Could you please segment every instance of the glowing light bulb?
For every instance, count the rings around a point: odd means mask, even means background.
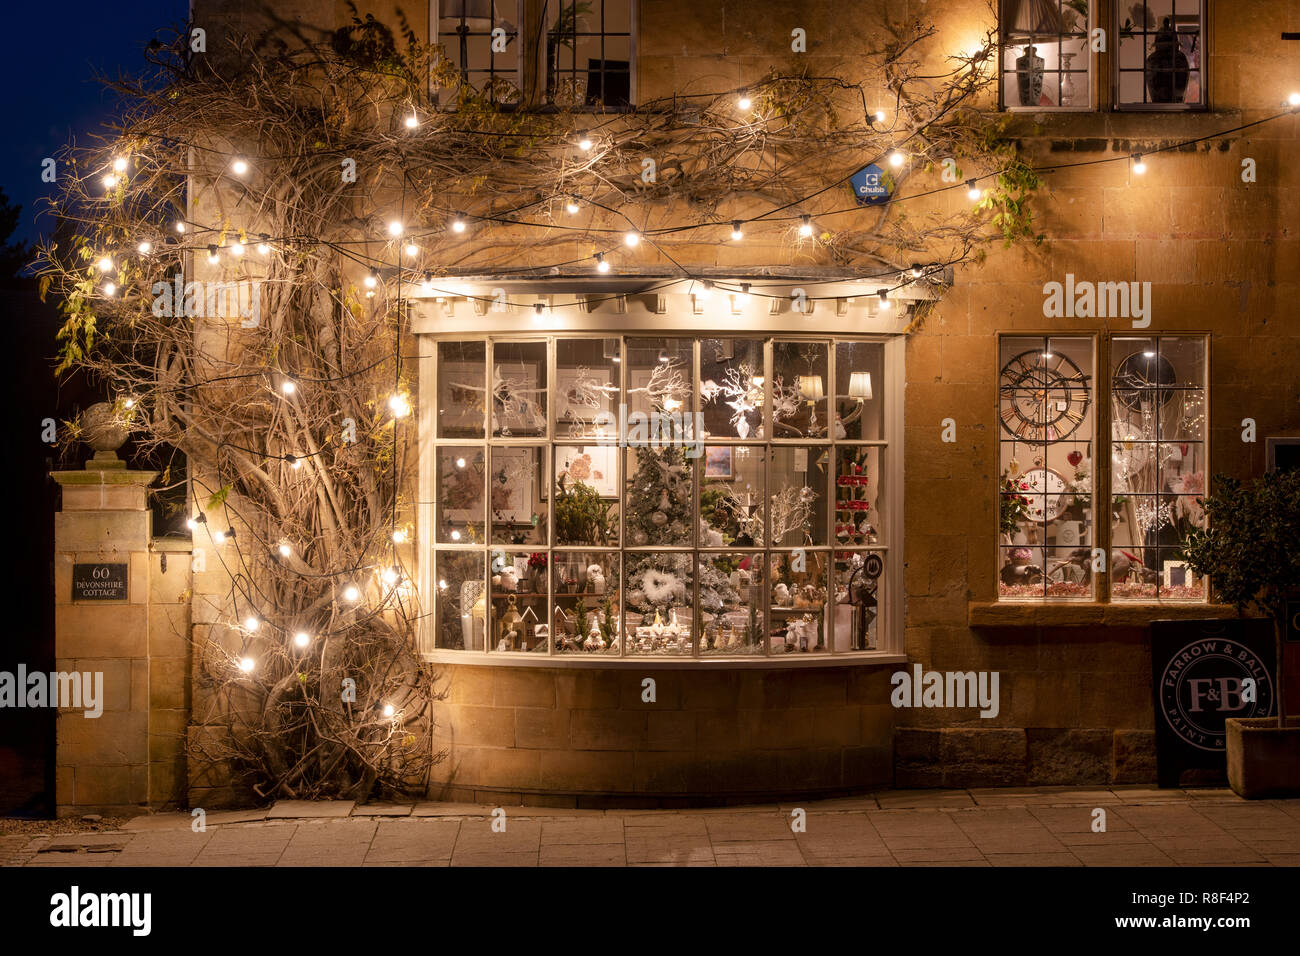
[[[98,261],[97,266],[101,272],[107,272],[112,270],[114,265],[113,260],[108,257],[103,257]]]
[[[799,227],[799,235],[802,237],[810,237],[813,233],[813,227],[811,222],[811,218],[808,214],[801,216],[801,223]]]
[[[112,282],[107,282],[103,288],[104,294],[111,297],[116,293],[116,285]]]
[[[462,469],[466,466],[466,459],[463,457],[458,457],[455,461],[456,467]]]
[[[405,247],[405,253],[408,258],[416,258],[419,254],[419,247],[414,243],[408,243]]]
[[[256,247],[256,251],[261,255],[266,255],[270,253],[271,249],[270,245],[264,242],[259,242]]]
[[[882,311],[887,310],[891,308],[891,302],[889,298],[887,290],[882,289],[877,292],[879,300],[879,309]]]
[[[391,567],[385,569],[382,574],[382,579],[384,583],[390,586],[395,585],[400,579],[400,575],[396,568]]]
[[[237,175],[242,176],[248,171],[248,164],[243,159],[236,159],[231,166],[232,171]]]
[[[127,397],[123,402],[124,407],[129,410],[135,406],[136,402],[135,398],[131,397]]]
[[[391,411],[396,418],[406,417],[409,413],[411,409],[408,400],[400,394],[391,396],[388,403]]]
[[[1133,172],[1140,175],[1146,173],[1146,166],[1142,154],[1138,153],[1133,156]]]
[[[145,255],[149,254],[152,248],[151,242],[143,241],[137,245],[137,250],[140,254]]]
[[[911,277],[918,278],[922,275],[924,271],[920,263],[912,263],[909,270]]]
[[[747,95],[742,94],[737,101],[738,108],[742,110],[749,110],[752,106],[752,99]]]
[[[979,201],[982,197],[982,190],[979,188],[975,179],[969,179],[966,184],[968,188],[968,196],[971,201]]]
[[[376,270],[372,269],[363,280],[364,285],[368,288],[372,289],[376,287],[378,283],[378,274]]]
[[[391,704],[386,704],[383,708],[383,713],[384,717],[392,717],[395,712],[395,707]]]
[[[286,543],[281,543],[278,547],[278,551],[281,557],[287,558],[293,555],[292,547]]]
[[[113,189],[117,184],[118,179],[114,174],[108,174],[103,177],[103,184],[106,189]]]
[[[625,244],[629,247],[635,247],[640,244],[641,239],[640,234],[634,231],[630,231],[625,234],[624,239]]]
[[[310,635],[303,631],[299,631],[294,636],[294,645],[300,648],[304,648],[308,646],[311,640]]]
[[[704,280],[702,283],[701,290],[697,295],[701,300],[706,302],[710,300],[712,294],[713,284],[710,280]]]
[[[886,121],[887,117],[884,110],[878,110],[874,115],[875,121],[882,124]]]
[[[1292,92],[1289,96],[1287,101],[1290,106],[1295,107],[1300,107],[1300,92]]]
[[[344,599],[349,602],[355,602],[359,600],[360,596],[360,590],[354,585],[349,585],[344,589],[343,594]]]
[[[743,239],[744,235],[742,227],[742,223],[739,219],[732,222],[732,226],[730,236],[733,241],[739,241]]]
[[[438,586],[440,590],[446,590],[448,586],[446,579],[439,579]]]
[[[905,162],[905,157],[903,153],[897,150],[891,150],[888,157],[891,165],[895,167],[900,167]]]
[[[461,538],[461,532],[458,530],[453,530],[450,535],[451,539],[454,541],[459,541]]]
[[[402,544],[406,542],[407,538],[407,532],[402,529],[397,529],[392,534],[392,541],[396,544]]]
[[[587,131],[582,131],[578,133],[577,142],[578,147],[585,152],[591,150],[594,144]]]
[[[284,395],[291,395],[295,393],[296,389],[295,383],[290,379],[285,379],[281,385],[281,390]]]
[[[427,294],[431,294],[433,290],[433,280],[431,272],[426,271],[423,275],[421,283],[421,290]]]
[[[418,116],[413,113],[405,118],[404,123],[407,129],[412,129],[418,127],[419,123]]]
[[[127,159],[124,157],[117,157],[113,163],[113,169],[117,172],[124,172],[127,167]]]
[[[403,225],[398,221],[393,221],[388,224],[388,233],[393,236],[396,237],[401,235],[403,231]]]
[[[184,222],[179,222],[179,221],[175,223],[175,230],[179,233],[183,233],[187,230]]]
[[[230,250],[231,255],[237,258],[242,257],[245,251],[245,247],[242,243],[237,241],[231,245]]]
[[[250,616],[244,620],[244,625],[245,629],[250,632],[256,632],[260,626],[260,622],[256,616]]]
[[[678,410],[682,407],[682,401],[671,397],[664,398],[664,407],[666,411],[671,412]]]
[[[604,258],[603,253],[598,253],[595,255],[596,267],[597,271],[601,273],[608,273],[610,270],[610,265]]]
[[[570,214],[577,214],[580,210],[580,205],[577,197],[570,197],[566,203],[566,211]]]
[[[239,670],[245,673],[251,672],[255,667],[255,661],[250,657],[242,657],[238,663]]]
[[[209,244],[208,249],[208,260],[209,264],[215,265],[219,263],[218,247],[214,244]]]

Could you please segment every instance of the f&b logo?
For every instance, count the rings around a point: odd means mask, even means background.
[[[1170,656],[1164,665],[1159,694],[1161,711],[1167,724],[1179,737],[1192,746],[1206,751],[1222,751],[1225,747],[1225,721],[1230,718],[1268,717],[1273,710],[1274,688],[1266,665],[1253,650],[1235,641],[1223,639],[1201,639],[1185,645]]]

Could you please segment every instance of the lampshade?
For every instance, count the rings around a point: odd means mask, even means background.
[[[478,29],[491,27],[493,22],[493,0],[440,0],[440,19],[445,20],[464,21],[468,27]]]
[[[822,377],[818,375],[798,376],[798,388],[804,399],[808,401],[819,401],[825,396]]]
[[[1063,28],[1059,5],[1056,0],[1002,0],[1001,24],[1005,36],[1023,36],[1052,35],[1061,32]]]
[[[871,377],[870,372],[853,372],[851,374],[848,392],[849,397],[862,400],[872,400],[873,396]]]

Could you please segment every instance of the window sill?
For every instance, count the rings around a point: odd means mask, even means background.
[[[1155,142],[1178,141],[1209,135],[1239,125],[1242,118],[1241,110],[1205,110],[1201,109],[1105,111],[1071,109],[1039,110],[1023,108],[1006,114],[1008,121],[1005,136],[1022,139],[1077,142],[1090,140]],[[1114,147],[1127,150],[1127,145]]]
[[[1237,612],[1235,606],[1215,604],[1170,603],[1166,604],[1073,602],[1058,601],[1050,603],[1010,602],[971,602],[968,607],[968,623],[971,628],[1037,627],[1123,627],[1144,626],[1155,620],[1178,620],[1236,618]]]
[[[555,656],[444,650],[421,653],[421,659],[433,663],[484,666],[575,668],[586,669],[693,669],[716,670],[767,669],[794,669],[866,665],[892,665],[906,662],[906,655],[886,652],[871,652],[831,655],[798,654],[779,657],[727,658],[662,657],[651,655],[635,657],[606,657],[602,655],[573,655]]]

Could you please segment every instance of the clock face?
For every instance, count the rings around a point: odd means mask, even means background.
[[[1002,369],[1000,379],[1000,417],[1003,428],[1013,436],[1028,442],[1056,442],[1068,437],[1082,424],[1090,403],[1088,378],[1078,366],[1065,355],[1041,350],[1030,350],[1014,357]]]
[[[1067,485],[1063,477],[1053,469],[1037,468],[1024,473],[1019,480],[1019,488],[1029,500],[1028,510],[1031,517],[1035,522],[1052,521],[1064,510]]]
[[[1172,387],[1177,381],[1176,371],[1167,358],[1150,350],[1144,350],[1129,354],[1116,368],[1112,386],[1114,397],[1128,409],[1137,410],[1144,404],[1149,406],[1157,401],[1162,407],[1174,397]]]

